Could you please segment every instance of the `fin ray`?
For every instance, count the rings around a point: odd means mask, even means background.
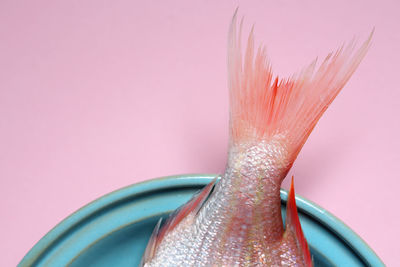
[[[162,221],[162,218],[160,218],[157,223],[148,242],[147,246],[144,253],[142,257],[141,264],[140,262],[139,267],[143,267],[146,262],[150,261],[153,257],[154,256],[157,243],[158,239],[158,236],[160,229]]]
[[[307,241],[304,236],[301,226],[297,210],[295,196],[293,177],[292,176],[292,181],[287,201],[286,214],[286,231],[291,231],[295,236],[306,266],[312,266],[312,260]]]
[[[229,77],[228,82],[230,93],[230,134],[233,144],[251,141],[267,140],[278,135],[284,135],[290,149],[290,156],[292,161],[294,160],[319,119],[354,72],[369,48],[373,32],[360,47],[356,48],[355,41],[341,47],[333,53],[328,54],[317,69],[315,60],[298,74],[289,78],[281,79],[273,77],[272,68],[267,56],[265,48],[261,45],[255,52],[253,27],[248,37],[244,55],[242,59],[241,42],[241,36],[242,22],[240,22],[239,33],[237,33],[237,14],[235,13],[229,30],[227,63]]]
[[[190,214],[196,215],[210,195],[217,181],[217,176],[211,182],[200,191],[191,198],[188,202],[177,209],[168,217],[161,227],[161,218],[158,222],[151,236],[147,246],[140,266],[142,266],[147,262],[151,260],[155,254],[158,246],[165,236],[171,231],[186,217]]]

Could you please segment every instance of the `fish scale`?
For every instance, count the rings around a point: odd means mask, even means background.
[[[276,164],[276,155],[284,155],[284,149],[276,147],[276,142],[267,143],[263,142],[256,145],[247,146],[243,145],[240,149],[234,149],[232,153],[241,153],[245,155],[231,155],[232,162],[228,166],[226,172],[217,186],[215,192],[209,199],[197,216],[190,216],[178,226],[175,232],[166,238],[165,242],[160,245],[160,251],[164,251],[159,260],[165,263],[171,254],[179,255],[172,261],[168,261],[176,266],[196,266],[197,262],[189,256],[196,252],[196,256],[204,262],[204,266],[209,266],[221,260],[218,265],[229,265],[249,259],[253,259],[255,253],[260,258],[267,254],[265,251],[280,238],[283,231],[282,220],[277,217],[280,213],[280,186],[270,186],[271,180],[282,179],[286,174],[288,166],[284,163]],[[264,188],[270,191],[269,193],[263,192],[263,198],[258,199],[260,183],[253,179],[254,173],[263,180]],[[242,247],[252,242],[254,248],[262,244],[262,248],[248,251],[243,254]],[[264,211],[260,214],[254,214],[254,204],[257,200],[263,208],[258,210]],[[257,228],[250,227],[254,219],[262,219],[263,223],[259,223]],[[248,232],[241,229],[255,229],[255,233],[248,239]],[[179,242],[169,242],[169,239],[173,240],[179,236]],[[265,167],[260,169],[260,161],[266,163]],[[282,259],[277,256],[272,259],[276,262]],[[215,247],[224,247],[223,251],[218,251]],[[228,235],[227,231],[237,233],[234,235]],[[220,258],[220,254],[229,256]],[[237,213],[242,217],[234,217]],[[238,198],[237,194],[245,196]],[[271,241],[267,245],[265,240]],[[241,161],[241,157],[247,160]],[[242,185],[248,183],[246,187]],[[277,195],[273,199],[272,195]],[[268,228],[268,232],[263,231]],[[250,184],[254,184],[253,188]]]

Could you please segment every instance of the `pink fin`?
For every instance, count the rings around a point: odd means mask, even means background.
[[[157,243],[157,239],[161,224],[162,220],[162,218],[160,218],[156,225],[150,238],[147,245],[146,249],[144,253],[140,265],[139,263],[139,267],[142,267],[147,262],[154,256]]]
[[[294,233],[303,256],[306,266],[312,266],[312,261],[310,253],[307,242],[303,234],[297,211],[296,204],[293,178],[292,176],[292,181],[287,202],[286,215],[286,231],[290,230]]]
[[[264,46],[255,47],[253,28],[247,40],[247,47],[243,57],[241,44],[243,19],[241,20],[238,30],[237,16],[235,12],[229,31],[228,46],[228,66],[230,98],[230,136],[233,144],[256,141],[269,140],[283,135],[290,154],[287,156],[294,160],[319,119],[349,79],[365,55],[369,47],[373,32],[358,49],[353,41],[327,56],[317,68],[317,59],[297,74],[287,78],[278,78],[273,72]]]
[[[142,265],[152,259],[156,251],[158,246],[168,232],[172,231],[184,218],[190,214],[197,214],[205,202],[208,198],[217,180],[217,176],[203,189],[198,193],[191,198],[187,203],[176,210],[171,214],[162,227],[160,227],[161,223],[161,218],[155,228],[147,246],[144,256],[142,260]]]

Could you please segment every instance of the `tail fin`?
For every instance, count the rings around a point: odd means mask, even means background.
[[[354,41],[327,56],[320,66],[316,70],[316,60],[298,74],[286,79],[273,78],[271,66],[267,58],[265,47],[261,46],[255,52],[253,28],[250,33],[247,42],[247,48],[243,60],[241,53],[241,37],[243,18],[237,32],[237,13],[235,13],[229,30],[228,47],[228,66],[230,97],[230,133],[232,144],[255,140],[267,140],[279,135],[284,135],[289,144],[292,160],[294,160],[314,127],[324,112],[349,79],[365,55],[369,47],[373,32],[360,48],[356,49]]]

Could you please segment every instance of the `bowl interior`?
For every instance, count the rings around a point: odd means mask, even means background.
[[[210,175],[194,175],[158,179],[135,185],[116,191],[97,200],[84,207],[63,221],[37,243],[21,262],[18,266],[70,266],[74,267],[83,266],[138,266],[149,238],[156,223],[161,216],[165,216],[190,199],[191,196],[214,178]],[[315,266],[384,266],[372,251],[362,251],[369,248],[360,247],[358,241],[365,245],[361,239],[353,242],[353,238],[359,238],[350,229],[346,228],[353,236],[343,236],[343,232],[340,228],[343,224],[328,213],[317,206],[297,196],[296,200],[302,227],[310,247]],[[283,215],[284,214],[287,192],[281,191]],[[336,224],[339,228],[335,229]]]
[[[95,266],[103,267],[116,266],[138,266],[142,255],[146,246],[148,239],[151,234],[153,229],[159,218],[158,216],[156,217],[149,218],[125,227],[98,241],[77,257],[71,262],[70,267]],[[336,266],[332,263],[317,250],[311,248],[311,252],[313,256],[315,266]]]

